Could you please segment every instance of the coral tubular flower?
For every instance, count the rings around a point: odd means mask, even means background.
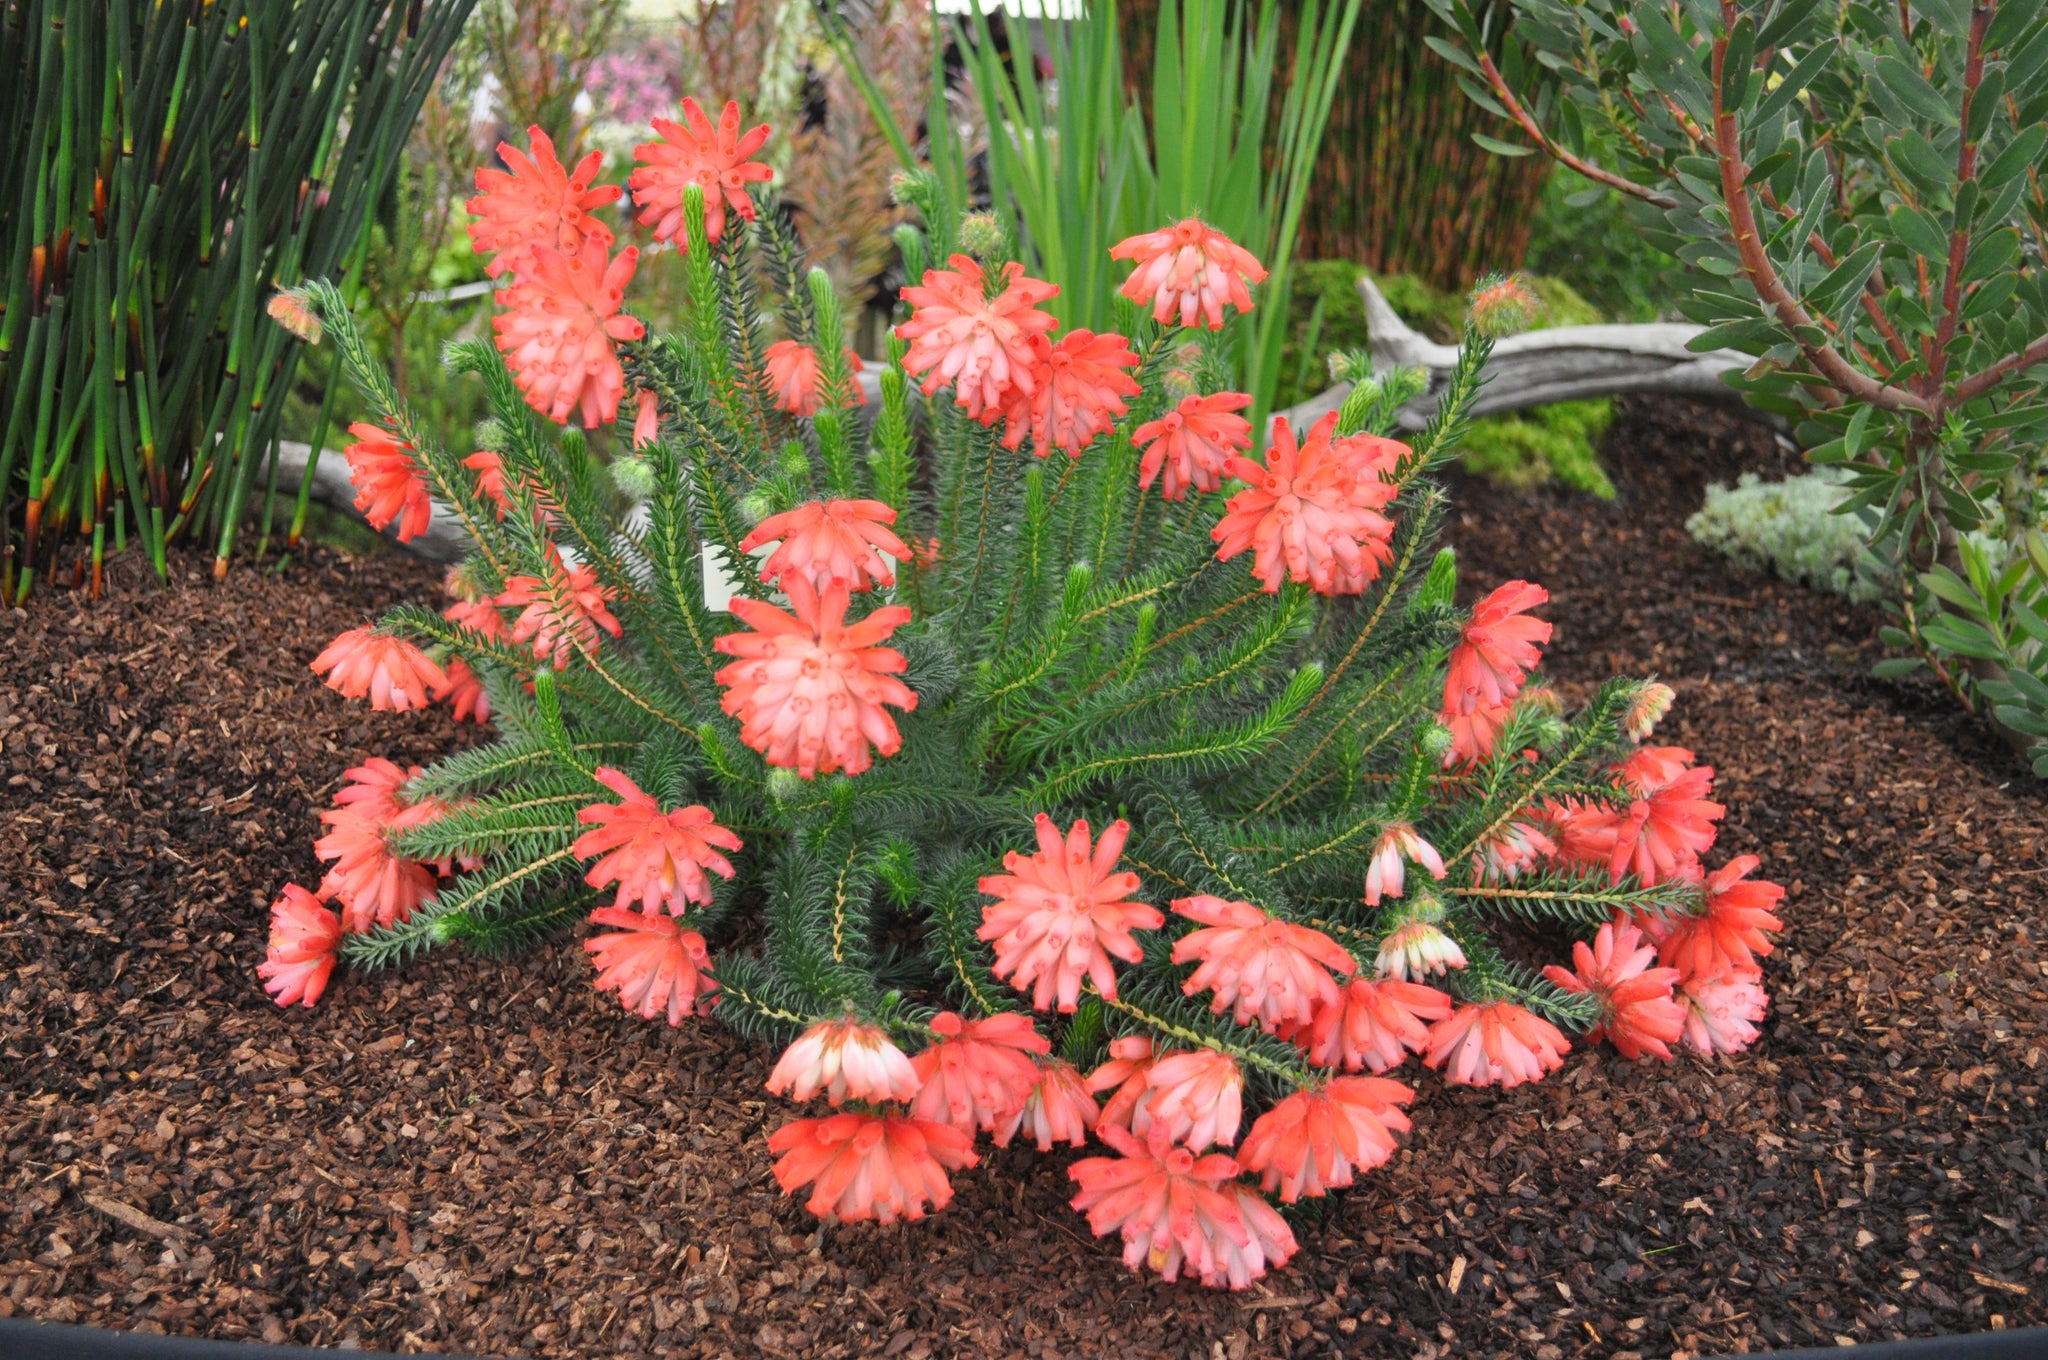
[[[1085,1214],[1097,1237],[1117,1230],[1124,1243],[1123,1261],[1132,1269],[1150,1268],[1171,1283],[1185,1268],[1206,1282],[1241,1287],[1283,1263],[1296,1248],[1291,1232],[1271,1207],[1255,1196],[1242,1196],[1229,1184],[1239,1171],[1238,1162],[1221,1153],[1198,1157],[1184,1147],[1153,1147],[1122,1129],[1099,1129],[1100,1137],[1121,1156],[1086,1158],[1071,1166],[1068,1173],[1080,1189],[1070,1204]]]
[[[1077,327],[1053,344],[1042,336],[1034,337],[1035,364],[1029,406],[1022,419],[1013,417],[1003,443],[1014,449],[1030,434],[1035,455],[1044,459],[1056,448],[1075,458],[1128,410],[1125,400],[1141,390],[1128,371],[1139,361],[1121,334],[1098,334]]]
[[[1412,1127],[1402,1108],[1413,1100],[1415,1092],[1401,1083],[1377,1077],[1337,1077],[1317,1089],[1296,1091],[1256,1119],[1237,1155],[1245,1170],[1261,1174],[1261,1187],[1269,1193],[1277,1189],[1283,1202],[1293,1204],[1302,1196],[1319,1197],[1352,1184],[1356,1173],[1382,1165],[1395,1150],[1395,1135]]]
[[[911,343],[903,361],[907,372],[923,378],[922,391],[928,396],[950,382],[958,404],[973,418],[993,420],[1006,406],[1012,388],[1028,395],[1035,391],[1033,338],[1056,327],[1056,319],[1036,306],[1057,294],[1058,286],[1024,276],[1019,263],[1004,265],[1002,290],[993,298],[986,296],[986,275],[975,259],[957,254],[949,258],[950,269],[927,269],[921,284],[904,287],[901,299],[914,309],[909,320],[898,326],[895,334]]]
[[[1766,1018],[1768,996],[1755,978],[1732,974],[1711,978],[1692,978],[1682,981],[1676,997],[1686,1008],[1682,1037],[1686,1045],[1703,1054],[1732,1053],[1747,1049],[1759,1036],[1758,1024]]]
[[[1609,922],[1601,927],[1590,947],[1583,941],[1574,944],[1574,970],[1553,965],[1545,968],[1545,976],[1569,993],[1594,995],[1602,1004],[1602,1020],[1587,1034],[1588,1042],[1598,1042],[1604,1034],[1624,1056],[1633,1059],[1647,1053],[1670,1060],[1669,1044],[1678,1040],[1686,1017],[1685,1006],[1672,999],[1672,988],[1681,976],[1676,968],[1651,967],[1657,952],[1634,924]]]
[[[398,540],[404,542],[424,534],[431,520],[432,503],[411,446],[394,438],[378,426],[358,422],[349,427],[356,440],[344,449],[352,484],[357,490],[354,506],[379,533],[395,520],[399,521]]]
[[[766,1082],[768,1091],[803,1103],[822,1092],[835,1108],[848,1098],[868,1102],[912,1100],[921,1085],[911,1061],[881,1029],[849,1018],[815,1023],[785,1049]]]
[[[503,616],[493,600],[487,600],[462,601],[448,607],[443,615],[460,626],[473,630],[491,641],[503,640],[508,634]]]
[[[1540,646],[1550,640],[1554,628],[1549,622],[1528,616],[1527,611],[1549,600],[1547,589],[1518,579],[1498,587],[1476,606],[1450,656],[1444,691],[1444,711],[1462,714],[1506,704],[1518,692],[1525,677],[1540,661]]]
[[[999,900],[985,906],[977,938],[994,944],[995,976],[1030,994],[1033,1009],[1075,1011],[1084,978],[1108,1000],[1118,997],[1112,957],[1136,963],[1142,952],[1131,931],[1156,929],[1165,922],[1163,914],[1150,905],[1129,899],[1139,888],[1139,875],[1115,867],[1131,829],[1125,820],[1112,823],[1091,850],[1089,823],[1077,820],[1063,839],[1048,815],[1040,813],[1035,822],[1039,851],[1028,856],[1012,850],[1004,856],[1004,873],[979,879],[978,890]]]
[[[1505,1000],[1458,1007],[1451,1016],[1433,1025],[1425,1065],[1445,1069],[1445,1079],[1455,1084],[1510,1087],[1538,1079],[1561,1066],[1570,1043],[1553,1025],[1516,1004]]]
[[[402,767],[384,757],[371,757],[362,765],[345,770],[343,777],[344,782],[332,799],[336,807],[386,825],[394,821],[413,805],[401,795],[405,784],[423,772],[420,766]]]
[[[872,500],[812,501],[762,520],[738,545],[746,552],[779,539],[779,545],[761,568],[760,579],[773,582],[792,571],[804,577],[816,591],[823,592],[834,577],[845,582],[850,591],[864,591],[875,585],[893,585],[895,577],[890,558],[908,562],[912,552],[888,526],[896,522],[897,512],[885,503]]]
[[[1475,847],[1471,862],[1476,881],[1484,886],[1511,883],[1539,864],[1558,855],[1558,845],[1546,833],[1531,821],[1515,821],[1500,829]]]
[[[492,450],[478,450],[464,459],[464,466],[476,472],[477,493],[495,507],[498,519],[503,520],[513,507],[507,487],[506,470],[502,456]],[[542,526],[551,528],[556,523],[553,508],[543,488],[528,479],[526,486],[533,503],[537,520]]]
[[[1586,872],[1605,872],[1616,845],[1620,815],[1604,801],[1571,799],[1559,801],[1546,800],[1536,814],[1556,846],[1556,858],[1561,864]]]
[[[1383,939],[1375,961],[1375,971],[1379,977],[1413,981],[1467,967],[1467,960],[1458,944],[1435,923],[1424,919],[1408,919],[1388,933]]]
[[[608,249],[614,240],[610,230],[589,213],[618,199],[623,191],[618,186],[591,187],[603,163],[602,153],[592,151],[569,172],[558,161],[552,140],[537,126],[528,128],[531,155],[500,141],[497,154],[509,169],[479,168],[474,176],[478,194],[465,205],[473,220],[467,228],[476,252],[487,257],[485,272],[494,278],[507,273],[517,274],[531,264],[534,247],[543,246],[573,257],[589,239]]]
[[[280,897],[271,905],[270,930],[266,957],[257,969],[267,991],[278,1005],[312,1007],[322,995],[335,965],[342,932],[340,918],[312,893],[295,883],[286,885]]]
[[[1717,833],[1714,825],[1725,813],[1724,805],[1708,800],[1713,776],[1712,767],[1692,767],[1693,752],[1677,747],[1641,747],[1617,771],[1621,782],[1636,791],[1637,798],[1615,823],[1615,845],[1608,858],[1608,871],[1617,879],[1632,871],[1647,886],[1685,875],[1698,865],[1698,856],[1712,845]]]
[[[349,934],[403,922],[436,888],[435,874],[427,865],[398,856],[388,847],[387,832],[422,823],[439,814],[441,807],[431,804],[407,805],[397,793],[406,776],[393,763],[377,759],[347,772],[351,783],[337,794],[337,806],[319,814],[328,831],[313,845],[317,859],[333,862],[320,888],[323,896],[333,896],[343,904],[342,924]]]
[[[1344,986],[1339,1003],[1319,1009],[1310,1025],[1291,1036],[1309,1060],[1317,1065],[1351,1071],[1384,1072],[1403,1063],[1408,1052],[1423,1053],[1429,1044],[1429,1022],[1446,1018],[1453,1012],[1449,996],[1435,988],[1397,978],[1375,979],[1356,977]]]
[[[977,1129],[992,1133],[1022,1109],[1038,1084],[1038,1070],[1031,1057],[1050,1052],[1050,1042],[1036,1032],[1027,1016],[1008,1012],[969,1021],[952,1012],[940,1012],[930,1024],[937,1039],[911,1059],[920,1086],[910,1110],[916,1117],[948,1123],[971,1136]]]
[[[624,294],[637,266],[638,251],[631,247],[610,259],[604,242],[588,239],[579,254],[567,255],[540,245],[534,248],[531,262],[512,286],[494,295],[505,310],[493,318],[496,342],[530,407],[560,424],[579,412],[583,425],[592,428],[613,420],[626,391],[616,343],[639,339],[646,333],[642,321],[620,312]]]
[[[606,606],[614,594],[610,587],[598,584],[594,570],[583,566],[568,566],[550,544],[547,578],[521,574],[510,578],[495,602],[498,607],[519,608],[522,612],[512,623],[509,635],[513,642],[529,644],[538,660],[559,670],[566,667],[572,650],[591,656],[597,651],[599,629],[616,638],[622,635],[622,625]]]
[[[631,440],[632,449],[639,450],[658,441],[660,430],[660,413],[658,399],[653,391],[642,389],[635,394],[636,414]]]
[[[593,924],[620,927],[617,932],[591,935],[584,943],[597,968],[596,986],[599,991],[616,990],[624,1007],[648,1020],[665,1013],[670,1026],[679,1026],[684,1016],[703,1010],[717,986],[710,973],[708,951],[702,936],[660,913],[606,907],[593,910],[589,918]]]
[[[1284,417],[1275,417],[1266,465],[1241,457],[1230,458],[1225,471],[1248,484],[1228,500],[1225,513],[1212,532],[1219,560],[1229,560],[1249,548],[1254,551],[1253,574],[1270,594],[1278,591],[1283,578],[1306,583],[1323,595],[1356,594],[1374,581],[1391,558],[1393,523],[1380,513],[1397,493],[1370,468],[1365,447],[1358,439],[1333,440],[1338,414],[1333,412],[1318,420],[1300,445]]]
[[[683,124],[660,117],[651,122],[660,140],[635,146],[636,167],[628,180],[635,203],[642,207],[641,222],[652,227],[656,240],[674,242],[678,250],[687,250],[684,204],[685,188],[694,182],[703,190],[706,241],[715,243],[722,237],[727,209],[752,222],[757,213],[746,186],[771,181],[773,170],[751,159],[768,140],[770,129],[765,122],[741,134],[738,102],[728,101],[715,127],[694,99],[685,97],[682,102]]]
[[[1216,1193],[1236,1207],[1240,1231],[1231,1231],[1228,1219],[1219,1214],[1198,1214],[1197,1221],[1207,1239],[1211,1268],[1200,1276],[1204,1286],[1242,1290],[1264,1275],[1268,1267],[1279,1269],[1299,1248],[1287,1223],[1258,1192],[1233,1180],[1222,1185]]]
[[[1146,1093],[1132,1110],[1131,1132],[1183,1144],[1195,1152],[1212,1145],[1225,1146],[1235,1142],[1242,1117],[1243,1075],[1234,1057],[1206,1046],[1193,1051],[1168,1054],[1151,1065],[1145,1073]]]
[[[1479,705],[1468,711],[1445,710],[1437,719],[1453,736],[1443,762],[1446,769],[1485,760],[1492,755],[1499,736],[1512,710],[1512,704],[1505,703],[1497,705]]]
[[[446,686],[446,675],[421,649],[374,626],[364,626],[341,633],[310,663],[310,669],[324,678],[327,685],[349,699],[368,697],[374,710],[402,712],[428,707],[436,691]]]
[[[492,711],[489,697],[478,677],[463,659],[456,657],[449,659],[444,668],[445,684],[434,692],[435,701],[451,701],[455,721],[471,721],[481,724],[488,722]]]
[[[1249,450],[1251,443],[1251,423],[1236,413],[1252,404],[1252,397],[1246,393],[1222,392],[1209,395],[1189,395],[1161,417],[1138,426],[1131,437],[1134,445],[1144,451],[1139,469],[1141,489],[1149,488],[1156,477],[1162,477],[1161,495],[1167,501],[1183,500],[1191,488],[1199,493],[1219,490],[1227,464],[1234,455]]]
[[[1165,324],[1177,316],[1180,326],[1219,329],[1224,325],[1223,307],[1228,303],[1244,313],[1254,306],[1247,286],[1263,281],[1268,273],[1250,252],[1194,217],[1167,228],[1126,238],[1111,248],[1111,258],[1136,261],[1137,267],[1118,291],[1135,303],[1151,307],[1155,321]]]
[[[823,397],[820,360],[815,349],[799,342],[785,339],[770,345],[764,355],[776,408],[806,420],[815,416],[821,407]],[[856,375],[864,369],[864,363],[854,351],[844,350],[849,372]],[[853,405],[866,405],[866,396],[857,383],[849,385]]]
[[[1115,1092],[1103,1107],[1096,1126],[1107,1124],[1131,1131],[1149,1089],[1149,1073],[1156,1061],[1153,1042],[1148,1036],[1136,1035],[1112,1039],[1108,1046],[1110,1058],[1088,1075],[1087,1086],[1092,1093]]]
[[[1377,906],[1384,897],[1402,897],[1405,883],[1405,863],[1410,860],[1429,871],[1434,880],[1445,878],[1446,869],[1440,854],[1406,822],[1394,822],[1385,828],[1368,865],[1364,887],[1364,900],[1368,906]]]
[[[1667,714],[1675,700],[1675,691],[1668,685],[1651,681],[1641,686],[1624,717],[1622,727],[1631,739],[1639,742],[1647,738]]]
[[[1751,881],[1746,877],[1761,864],[1757,856],[1742,855],[1706,876],[1702,885],[1703,906],[1698,915],[1672,917],[1659,949],[1660,961],[1677,969],[1688,978],[1711,978],[1725,974],[1753,976],[1760,972],[1756,959],[1774,951],[1769,935],[1782,929],[1782,921],[1771,912],[1784,895],[1784,887],[1767,881]]]
[[[1275,918],[1252,904],[1203,895],[1173,901],[1173,911],[1204,924],[1174,943],[1172,962],[1199,961],[1200,965],[1182,986],[1189,997],[1206,988],[1213,991],[1212,1011],[1219,1014],[1230,1008],[1237,1024],[1249,1024],[1255,1019],[1270,1032],[1285,1024],[1310,1022],[1316,1008],[1337,1002],[1339,986],[1330,972],[1349,977],[1358,965],[1344,949],[1322,932]]]
[[[571,850],[579,859],[602,855],[584,877],[592,888],[619,885],[613,905],[623,909],[638,900],[650,912],[664,909],[681,917],[688,903],[709,903],[712,896],[706,870],[729,879],[735,872],[730,862],[713,847],[736,852],[743,847],[740,837],[715,822],[712,812],[698,804],[665,812],[622,771],[600,766],[592,777],[621,797],[620,803],[595,803],[577,811],[577,821],[593,826],[573,843]]]
[[[822,1117],[792,1121],[769,1136],[769,1148],[778,1158],[772,1172],[787,1194],[812,1185],[806,1209],[816,1216],[850,1222],[874,1220],[885,1224],[920,1220],[928,1209],[944,1210],[953,1194],[946,1172],[976,1165],[970,1136],[948,1125],[911,1117],[861,1112],[846,1112]]]
[[[884,706],[914,711],[918,696],[896,678],[908,665],[901,653],[881,645],[911,614],[904,606],[884,606],[852,625],[844,622],[851,596],[845,580],[831,580],[820,595],[798,574],[783,577],[793,613],[764,602],[736,597],[730,610],[754,631],[721,635],[714,647],[738,659],[719,670],[714,678],[726,689],[720,701],[724,712],[742,721],[741,741],[761,753],[770,765],[795,770],[804,778],[840,770],[854,776],[870,768],[873,750],[890,757],[900,748],[900,734]]]
[[[1064,1140],[1074,1147],[1085,1147],[1100,1111],[1083,1078],[1068,1062],[1050,1060],[1039,1067],[1038,1080],[1018,1112],[999,1126],[993,1139],[998,1147],[1007,1147],[1021,1128],[1040,1151],[1051,1151],[1057,1142]]]

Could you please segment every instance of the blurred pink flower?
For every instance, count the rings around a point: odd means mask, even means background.
[[[1333,439],[1338,414],[1332,411],[1317,421],[1299,445],[1285,417],[1275,417],[1265,465],[1240,456],[1229,459],[1225,470],[1247,486],[1229,498],[1224,516],[1212,530],[1218,560],[1229,560],[1249,548],[1254,551],[1253,573],[1268,593],[1277,592],[1283,580],[1304,582],[1323,595],[1357,594],[1375,580],[1392,556],[1393,522],[1382,514],[1398,490],[1380,479],[1369,462],[1369,450],[1353,438]]]
[[[592,210],[617,200],[623,191],[617,186],[590,187],[602,165],[602,154],[594,151],[585,156],[571,173],[558,161],[552,141],[539,126],[529,127],[530,155],[503,141],[496,150],[508,169],[479,168],[474,176],[479,193],[465,205],[474,220],[467,227],[477,254],[486,256],[485,272],[494,278],[506,273],[521,274],[532,265],[534,248],[540,245],[572,258],[581,254],[586,241],[595,241],[608,250],[614,239],[611,230],[589,215]]]
[[[524,271],[512,285],[494,295],[504,310],[492,318],[498,347],[530,407],[553,421],[564,424],[577,413],[587,429],[612,421],[625,394],[624,375],[616,344],[644,337],[644,323],[621,312],[624,292],[637,267],[638,251],[629,247],[610,259],[605,243],[593,237],[586,239],[579,254],[565,254],[546,246],[534,246]]]
[[[848,1018],[815,1023],[785,1049],[768,1078],[767,1091],[804,1103],[822,1092],[835,1108],[848,1098],[863,1101],[911,1101],[921,1084],[910,1060],[880,1028]]]
[[[1226,465],[1232,456],[1251,448],[1251,423],[1236,413],[1253,403],[1250,394],[1222,392],[1209,395],[1190,395],[1157,419],[1138,425],[1131,438],[1134,445],[1144,450],[1139,470],[1141,489],[1150,487],[1155,477],[1163,475],[1160,494],[1167,501],[1182,501],[1189,491],[1210,492],[1220,489]]]
[[[1111,248],[1111,258],[1137,261],[1137,267],[1118,291],[1135,303],[1151,307],[1154,320],[1165,324],[1177,317],[1182,326],[1204,325],[1213,330],[1224,325],[1223,308],[1228,303],[1244,313],[1254,306],[1247,285],[1262,282],[1268,273],[1254,256],[1227,236],[1192,217],[1167,228],[1126,238]]]
[[[636,167],[628,180],[643,223],[651,226],[656,240],[673,241],[679,252],[688,250],[683,205],[685,188],[695,182],[703,191],[707,242],[715,243],[722,237],[727,209],[752,222],[757,213],[746,186],[772,180],[773,170],[750,159],[767,141],[771,129],[763,123],[741,134],[738,102],[728,101],[715,128],[694,99],[685,97],[681,105],[683,124],[662,117],[651,120],[659,139],[635,148]]]
[[[874,1220],[885,1224],[922,1219],[928,1207],[937,1211],[950,1203],[953,1194],[946,1172],[976,1165],[970,1136],[944,1123],[880,1113],[848,1112],[791,1122],[769,1135],[769,1150],[778,1156],[772,1174],[789,1195],[806,1185],[814,1187],[805,1207],[815,1215],[850,1222]]]
[[[1398,1082],[1376,1077],[1335,1077],[1317,1088],[1298,1091],[1277,1103],[1255,1121],[1238,1153],[1245,1170],[1262,1174],[1261,1187],[1270,1194],[1277,1188],[1284,1203],[1294,1203],[1304,1194],[1314,1198],[1352,1184],[1356,1172],[1373,1169],[1389,1159],[1395,1148],[1395,1135],[1412,1127],[1402,1108],[1414,1099],[1414,1090]]]
[[[1049,1053],[1051,1043],[1036,1032],[1028,1016],[1007,1012],[969,1021],[952,1012],[942,1012],[930,1023],[936,1039],[912,1058],[912,1065],[921,1084],[910,1109],[915,1116],[950,1124],[971,1136],[977,1130],[993,1132],[1023,1108],[1038,1082],[1038,1071],[1031,1056]]]

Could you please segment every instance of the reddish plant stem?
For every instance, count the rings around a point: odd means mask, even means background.
[[[1491,89],[1511,118],[1550,157],[1589,179],[1661,208],[1670,209],[1678,206],[1675,200],[1579,157],[1549,138],[1512,92],[1488,53],[1480,51],[1474,54]]]
[[[1960,220],[1952,228],[1943,292],[1942,315],[1930,346],[1922,390],[1938,400],[1946,374],[1950,348],[1960,323],[1962,300],[1962,274],[1970,241],[1970,231]],[[1975,178],[1978,147],[1968,136],[1973,103],[1983,76],[1983,42],[1992,16],[1993,4],[1979,4],[1973,11],[1968,42],[1960,115],[1957,179],[1958,190]]]
[[[1882,383],[1854,367],[1829,345],[1811,343],[1804,333],[1823,329],[1785,286],[1765,253],[1746,180],[1749,169],[1742,158],[1735,113],[1724,106],[1721,94],[1728,42],[1725,34],[1715,40],[1712,51],[1711,74],[1714,119],[1712,148],[1719,170],[1731,230],[1745,274],[1762,299],[1793,334],[1809,361],[1844,396],[1889,410],[1908,410],[1930,415],[1933,409],[1921,395]]]

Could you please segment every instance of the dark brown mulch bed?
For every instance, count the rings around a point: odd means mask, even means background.
[[[768,1055],[713,1027],[645,1025],[595,993],[572,940],[511,961],[435,957],[401,975],[341,979],[318,1011],[278,1015],[255,982],[266,904],[286,878],[313,881],[309,836],[343,766],[371,753],[423,759],[457,738],[443,721],[364,714],[319,688],[303,667],[318,643],[390,599],[433,595],[433,574],[395,559],[304,559],[284,573],[181,580],[168,594],[129,580],[96,610],[53,596],[8,619],[0,707],[7,771],[0,814],[0,1060],[5,1066],[0,1314],[261,1339],[497,1353],[963,1356],[1610,1355],[1729,1351],[2048,1321],[2048,1261],[2041,1234],[2045,985],[2034,941],[2048,893],[2048,811],[2022,767],[1926,691],[1871,682],[1873,619],[1834,601],[1731,570],[1682,535],[1703,481],[1778,460],[1753,429],[1701,408],[1632,408],[1611,443],[1620,502],[1458,486],[1453,528],[1470,590],[1526,574],[1554,589],[1552,671],[1568,688],[1617,670],[1661,672],[1682,695],[1666,733],[1719,767],[1726,854],[1755,850],[1790,888],[1786,945],[1769,965],[1777,1012],[1759,1049],[1736,1060],[1633,1066],[1604,1051],[1576,1055],[1558,1078],[1507,1094],[1452,1092],[1424,1077],[1413,1137],[1398,1159],[1302,1228],[1303,1256],[1247,1295],[1221,1295],[1132,1275],[1066,1206],[1065,1158],[1012,1151],[960,1176],[954,1208],[913,1228],[820,1228],[773,1186],[762,1135],[788,1112],[760,1092]]]

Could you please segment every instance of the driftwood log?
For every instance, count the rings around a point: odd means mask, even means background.
[[[1754,360],[1729,349],[1697,354],[1686,347],[1702,328],[1680,323],[1569,326],[1522,333],[1498,342],[1485,372],[1486,384],[1474,406],[1474,415],[1501,414],[1561,401],[1642,393],[1660,393],[1739,404],[1741,395],[1721,382],[1722,374],[1747,368]],[[1429,373],[1429,387],[1399,412],[1399,425],[1411,434],[1426,425],[1457,354],[1455,347],[1436,343],[1408,327],[1369,278],[1361,276],[1357,285],[1366,311],[1372,367],[1379,374],[1398,366],[1415,366]],[[1340,408],[1353,387],[1347,381],[1280,413],[1299,433],[1326,412]]]
[[[1680,322],[1560,327],[1514,335],[1497,343],[1473,414],[1488,415],[1527,409],[1559,401],[1640,393],[1660,393],[1741,405],[1741,395],[1721,382],[1722,374],[1746,368],[1753,360],[1729,349],[1697,354],[1686,347],[1701,328]],[[1457,354],[1454,347],[1435,343],[1407,326],[1367,276],[1357,282],[1367,317],[1374,372],[1412,365],[1429,373],[1429,387],[1399,412],[1400,427],[1412,433],[1424,427]],[[401,546],[436,563],[459,561],[467,540],[451,510],[438,503],[427,534]],[[346,463],[338,448],[322,456],[314,476],[312,499],[360,520]],[[1353,386],[1342,383],[1280,413],[1300,433],[1324,413],[1340,408]],[[280,487],[296,487],[311,450],[306,444],[283,440],[280,445]],[[879,372],[873,366],[858,375],[870,411],[879,400]]]

